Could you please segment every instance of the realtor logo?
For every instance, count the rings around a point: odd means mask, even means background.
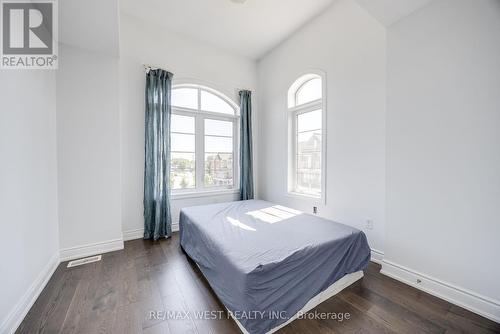
[[[56,69],[58,64],[57,59],[57,5],[56,0],[33,1],[9,0],[0,0],[1,8],[1,62],[0,68],[5,69]]]

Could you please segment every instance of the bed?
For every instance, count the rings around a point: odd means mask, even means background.
[[[298,313],[307,311],[362,277],[370,259],[370,248],[364,233],[351,227],[269,202],[258,200],[249,200],[184,208],[180,212],[180,243],[187,255],[195,261],[214,291],[244,333],[255,334],[272,333],[295,319]]]

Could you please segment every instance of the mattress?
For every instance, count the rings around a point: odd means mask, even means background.
[[[290,323],[294,320],[301,317],[308,312],[320,304],[324,301],[332,297],[341,291],[346,288],[360,279],[364,277],[363,271],[358,271],[351,274],[347,274],[331,285],[325,290],[321,292],[310,300],[300,311],[296,314],[290,318],[285,322],[269,330],[266,334],[270,334],[274,333]],[[242,325],[238,319],[233,317],[233,318],[242,332],[244,334],[249,334],[248,332]],[[233,315],[230,313],[231,317]]]
[[[261,334],[287,322],[313,298],[346,275],[365,269],[370,261],[370,248],[363,232],[348,226],[265,201],[251,200],[184,208],[180,212],[180,243],[184,250],[198,265],[212,288],[234,318],[251,334]]]

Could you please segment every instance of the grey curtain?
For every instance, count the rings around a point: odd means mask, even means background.
[[[253,180],[252,146],[252,115],[251,92],[244,90],[239,92],[240,98],[240,112],[241,116],[240,121],[240,199],[243,200],[254,199]]]
[[[170,134],[171,112],[171,97],[172,73],[159,69],[150,69],[146,74],[145,105],[145,159],[144,182],[144,239],[152,239],[157,240],[163,237],[170,237],[171,231],[170,185],[169,181],[170,173]]]

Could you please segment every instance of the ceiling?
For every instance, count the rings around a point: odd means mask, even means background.
[[[120,0],[120,10],[125,13],[157,24],[169,30],[174,31],[227,50],[234,53],[254,59],[259,59],[269,51],[306,23],[321,13],[338,0],[248,0],[242,4],[227,0]],[[355,0],[382,24],[388,26],[428,3],[432,0]]]
[[[381,23],[386,26],[390,26],[406,16],[421,8],[433,0],[355,0]]]
[[[230,51],[234,53],[255,59],[259,58],[282,41],[293,32],[331,5],[335,0],[248,0],[241,5],[228,0],[120,0],[120,10],[130,15],[154,22],[170,30],[178,32]]]

